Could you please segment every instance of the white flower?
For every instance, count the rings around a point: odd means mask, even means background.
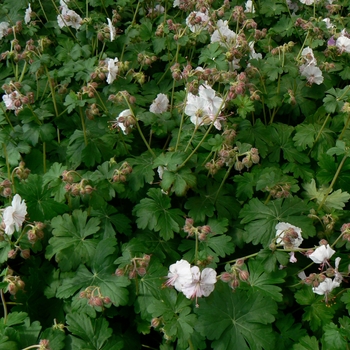
[[[349,53],[350,51],[350,40],[349,38],[344,36],[340,36],[336,41],[336,45],[339,49],[341,53],[345,52]]]
[[[165,12],[165,8],[162,5],[158,4],[152,9],[153,8],[149,8],[149,14],[162,14]]]
[[[7,35],[7,32],[10,26],[9,23],[5,22],[1,22],[0,25],[0,40],[5,36]]]
[[[308,83],[311,85],[314,83],[318,85],[322,84],[324,79],[322,72],[319,68],[313,65],[306,65],[308,66],[302,65],[300,68],[301,75],[307,78]]]
[[[188,284],[192,283],[192,274],[190,264],[185,260],[181,260],[173,264],[169,267],[169,272],[167,276],[168,278],[166,285],[170,285],[175,287],[178,291],[182,291],[183,287]]]
[[[110,59],[112,58],[107,58],[105,61],[107,64],[108,73],[107,78],[107,83],[109,84],[113,83],[113,82],[116,78],[119,68],[117,64],[118,62],[118,58]]]
[[[255,59],[262,59],[262,54],[260,53],[256,53],[254,47],[255,42],[254,41],[250,41],[248,45],[249,45],[250,53],[250,58]]]
[[[276,232],[276,243],[279,244],[283,245],[284,247],[289,249],[298,248],[301,244],[303,240],[301,233],[302,232],[301,228],[295,226],[285,222],[280,222],[275,226]]]
[[[131,123],[130,122],[126,123],[125,122],[131,118],[133,121],[133,114],[131,110],[130,109],[126,109],[119,114],[116,120],[116,123],[118,127],[122,130],[125,135],[129,134],[129,133],[133,127],[134,125]]]
[[[205,13],[198,11],[200,12],[194,12],[196,11],[191,12],[189,16],[186,19],[186,24],[192,32],[197,33],[198,33],[202,30],[207,28],[209,20],[208,12],[207,9]],[[195,24],[192,23],[197,22]],[[199,24],[197,21],[198,20]]]
[[[5,225],[5,233],[9,235],[12,235],[15,230],[15,228],[18,232],[21,227],[25,219],[25,217],[27,213],[27,207],[25,203],[17,193],[13,198],[11,206],[6,207],[3,213],[3,221]]]
[[[156,114],[160,114],[164,112],[168,109],[169,101],[167,95],[160,93],[159,93],[156,98],[151,105],[149,111]]]
[[[330,292],[335,288],[340,286],[340,283],[330,278],[326,277],[324,281],[320,283],[318,287],[314,287],[312,288],[313,292],[319,295],[326,295],[326,298]]]
[[[316,263],[321,264],[325,262],[330,259],[335,252],[329,245],[328,243],[325,247],[325,245],[322,245],[316,249],[313,253],[309,255],[309,257],[312,261]]]
[[[311,5],[315,3],[318,3],[318,0],[300,0],[300,2],[306,5]]]
[[[245,9],[244,12],[247,13],[255,13],[255,9],[252,1],[250,0],[248,0],[245,5]]]
[[[322,21],[326,23],[327,30],[328,29],[330,29],[336,26],[332,25],[331,20],[330,22],[330,18],[326,18],[322,20]]]
[[[20,94],[16,91],[15,91],[10,94],[6,94],[2,96],[2,98],[6,106],[6,109],[11,110],[18,110],[22,108],[22,102],[18,108],[15,103],[16,101],[20,101]]]
[[[57,16],[57,21],[60,28],[62,28],[66,26],[68,26],[72,27],[76,29],[79,29],[81,25],[82,19],[75,11],[71,10],[70,11],[66,5],[65,5],[61,7],[61,12],[62,13]]]
[[[306,61],[307,65],[312,65],[316,66],[317,65],[317,61],[314,56],[313,51],[310,47],[305,47],[307,48],[304,48],[301,54],[305,61]]]
[[[201,273],[197,266],[193,266],[191,269],[192,275],[192,282],[187,284],[183,286],[182,291],[188,299],[196,298],[204,296],[209,296],[214,289],[214,285],[217,281],[216,276],[216,271],[211,268],[205,268]]]
[[[24,18],[25,24],[28,24],[31,20],[31,14],[32,12],[30,2],[29,5],[25,12],[25,16]]]
[[[219,42],[221,46],[227,46],[231,44],[231,45],[235,42],[237,35],[236,33],[229,29],[227,21],[224,21],[220,19],[217,23],[217,28],[213,33],[211,37],[211,42]]]
[[[108,26],[110,34],[110,41],[112,42],[115,38],[116,34],[116,30],[112,23],[112,21],[108,18],[107,17]]]
[[[174,0],[173,5],[173,7],[179,7],[180,5],[180,0]]]
[[[218,117],[217,117],[224,105],[223,103],[223,99],[217,96],[215,92],[210,86],[204,84],[199,87],[199,92],[198,96],[193,95],[192,93],[188,93],[185,109],[185,114],[189,115],[192,123],[198,126],[205,124],[210,124],[215,118],[214,126],[219,130],[221,130],[221,125]]]

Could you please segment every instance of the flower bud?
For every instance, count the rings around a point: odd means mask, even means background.
[[[241,270],[239,273],[239,278],[243,281],[247,281],[249,278],[249,272],[245,270]]]
[[[160,323],[160,319],[158,318],[153,318],[151,321],[151,327],[156,328],[158,327]]]
[[[22,258],[26,259],[30,258],[30,250],[28,249],[23,249],[20,254]]]
[[[8,258],[11,259],[15,259],[17,254],[17,250],[13,249],[11,249],[8,253]]]
[[[227,282],[226,283],[231,281],[232,279],[232,275],[230,273],[226,272],[225,272],[221,274],[220,278],[223,282]]]

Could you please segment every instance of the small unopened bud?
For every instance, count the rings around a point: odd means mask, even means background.
[[[110,304],[111,303],[111,299],[108,297],[104,297],[103,300],[104,304]]]
[[[8,253],[8,258],[11,259],[15,259],[17,254],[17,250],[11,249]]]
[[[157,328],[158,327],[160,323],[160,319],[158,318],[153,318],[151,321],[151,325],[153,328]]]
[[[26,259],[30,258],[30,250],[28,249],[23,249],[20,254],[22,258]]]
[[[320,240],[319,244],[322,245],[326,245],[324,246],[328,245],[328,241],[324,239],[323,239],[321,240]]]
[[[220,278],[223,282],[227,282],[226,283],[231,281],[232,279],[232,275],[230,273],[226,272],[225,272],[223,273],[222,273]]]
[[[116,268],[115,275],[118,276],[124,276],[125,272],[124,269],[118,268],[117,270]]]
[[[239,273],[239,278],[243,281],[247,281],[249,278],[249,272],[245,270],[241,270]]]

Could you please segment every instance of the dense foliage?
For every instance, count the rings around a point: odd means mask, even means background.
[[[180,349],[346,349],[350,340],[350,294],[348,287],[350,235],[350,84],[350,35],[349,2],[345,0],[259,0],[255,1],[185,0],[166,1],[100,0],[4,0],[0,8],[0,80],[3,92],[0,108],[0,192],[2,200],[0,236],[0,349]]]

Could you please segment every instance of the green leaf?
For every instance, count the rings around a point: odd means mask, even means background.
[[[347,192],[342,192],[340,189],[331,193],[331,190],[322,206],[327,210],[330,211],[334,209],[342,210],[350,198],[350,194]],[[309,184],[303,184],[303,188],[307,191],[306,192],[307,197],[311,200],[316,200],[317,204],[321,204],[323,202],[324,198],[328,191],[328,187],[324,187],[318,190],[316,187],[316,183],[313,178]]]
[[[291,349],[293,344],[299,341],[301,338],[307,334],[306,329],[302,328],[302,324],[296,322],[291,314],[285,314],[280,318],[276,322],[276,327],[278,328],[279,332],[278,342],[276,342],[276,350]]]
[[[328,305],[324,302],[323,296],[319,296],[312,292],[312,287],[304,285],[302,289],[298,290],[295,294],[296,301],[301,305],[303,305],[304,314],[303,315],[303,321],[309,321],[311,330],[315,332],[330,322],[334,316],[335,310],[334,306]]]
[[[258,199],[254,198],[242,208],[239,217],[242,218],[241,223],[245,224],[245,229],[248,233],[246,239],[245,237],[246,242],[251,242],[256,245],[260,243],[267,247],[270,244],[276,233],[275,227],[278,222],[288,222],[302,229],[303,233],[303,237],[314,236],[316,233],[311,219],[307,217],[309,209],[305,202],[297,197],[293,197],[291,196],[284,200],[280,199],[274,200],[265,205],[260,201]]]
[[[178,209],[171,209],[170,198],[163,194],[160,189],[151,188],[147,193],[150,198],[142,199],[139,204],[134,207],[133,213],[138,217],[136,221],[139,228],[143,229],[147,228],[151,230],[159,231],[160,234],[166,241],[174,237],[174,232],[180,232],[180,226],[184,221],[184,213]]]
[[[152,183],[154,178],[153,163],[153,156],[148,152],[146,152],[141,155],[135,158],[128,158],[126,161],[131,165],[133,170],[129,178],[129,185],[133,191],[137,191],[141,188],[143,188],[145,183]]]
[[[71,296],[79,290],[85,289],[90,286],[98,287],[103,297],[109,297],[112,302],[115,306],[124,305],[128,302],[128,290],[125,288],[130,284],[130,280],[124,276],[116,276],[113,262],[115,258],[114,254],[116,241],[112,237],[99,242],[96,248],[94,256],[91,262],[91,271],[87,269],[84,265],[80,265],[76,271],[73,277],[64,279],[61,286],[58,287],[56,295],[59,298],[67,298]],[[86,299],[86,305],[88,302]]]
[[[197,222],[204,222],[206,218],[207,217],[211,217],[214,215],[215,207],[211,200],[210,200],[209,196],[205,197],[203,196],[197,197],[199,196],[193,196],[189,198],[185,204],[185,209],[189,210],[188,215],[192,218]]]
[[[75,269],[82,263],[86,263],[90,264],[91,260],[95,253],[95,249],[98,243],[96,238],[87,238],[90,236],[96,234],[99,230],[100,221],[97,217],[91,218],[87,221],[88,214],[79,210],[74,210],[72,215],[66,214],[62,216],[58,216],[52,219],[51,223],[53,230],[53,236],[49,241],[45,256],[49,260],[56,254],[56,260],[63,272],[64,271]]]
[[[233,104],[237,107],[237,111],[238,115],[244,119],[245,119],[247,115],[255,110],[253,101],[251,101],[249,97],[245,95],[239,95],[234,99],[232,100]]]
[[[177,196],[184,196],[190,188],[193,188],[196,184],[196,177],[189,168],[183,168],[176,172],[172,172],[165,170],[163,174],[163,178],[161,184],[163,190],[168,191],[171,189]]]
[[[101,349],[103,346],[111,336],[113,332],[111,328],[108,327],[109,325],[107,320],[103,318],[93,319],[90,318],[84,314],[71,313],[66,316],[68,326],[67,327],[71,333],[85,341],[87,349]]]
[[[60,202],[64,201],[66,191],[64,187],[65,187],[65,183],[62,181],[62,177],[63,171],[67,169],[67,167],[62,165],[62,164],[55,162],[50,168],[43,176],[43,186],[48,185],[48,190],[49,188],[51,192],[51,196],[54,196],[55,201]]]
[[[164,325],[163,327],[165,336],[176,338],[178,341],[180,346],[185,347],[188,343],[188,339],[194,331],[193,329],[196,323],[197,316],[191,313],[191,307],[192,301],[185,298],[185,296],[181,293],[177,294],[176,290],[170,289],[166,289],[161,291],[160,300],[154,300],[148,307],[148,312],[154,317],[162,317]]]
[[[269,273],[265,271],[264,266],[259,260],[249,260],[248,264],[249,270],[249,285],[255,292],[268,297],[278,302],[282,302],[282,295],[281,293],[282,289],[276,285],[284,282],[284,278],[286,275],[285,271],[281,270],[274,271],[273,273]]]
[[[195,310],[198,315],[198,319],[196,323],[196,329],[204,336],[213,341],[211,345],[215,350],[238,349],[242,350],[249,349],[274,349],[274,335],[270,324],[275,320],[274,316],[277,311],[277,304],[272,300],[252,291],[246,291],[238,289],[233,293],[231,289],[225,284],[218,282],[213,293],[208,297],[199,301],[199,307]]]
[[[251,199],[253,195],[254,191],[254,186],[256,186],[256,175],[252,173],[245,172],[243,175],[235,175],[234,178],[234,182],[238,184],[237,187],[237,194],[238,198],[242,200]]]
[[[346,349],[348,342],[348,340],[341,334],[341,330],[332,322],[323,327],[324,335],[323,333],[322,342],[324,349],[341,350]]]
[[[298,344],[294,344],[293,346],[293,350],[320,350],[319,345],[317,340],[316,337],[314,337],[304,336],[304,337],[300,339]]]
[[[21,182],[18,186],[17,190],[20,195],[26,200],[28,213],[32,221],[39,221],[44,222],[45,220],[49,220],[55,216],[64,213],[68,209],[67,205],[63,203],[59,203],[52,198],[51,197],[51,192],[47,185],[43,185],[43,177],[35,174],[30,174],[26,182]]]

